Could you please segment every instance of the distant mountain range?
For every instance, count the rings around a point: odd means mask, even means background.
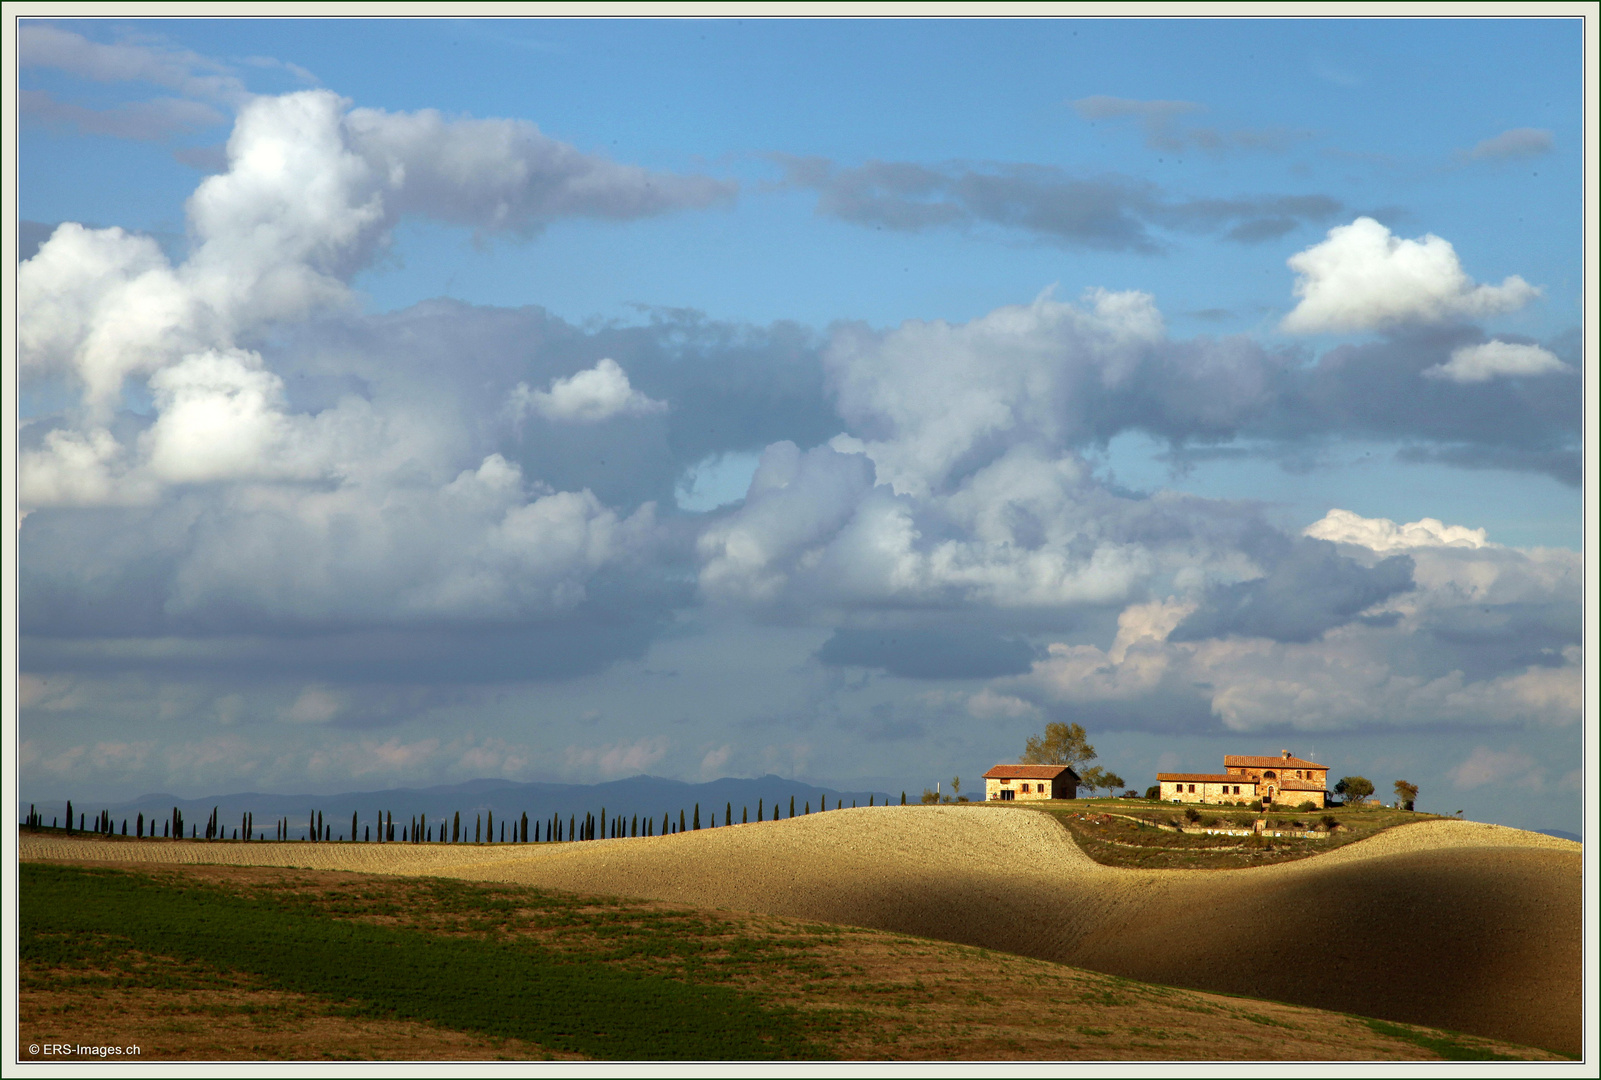
[[[528,814],[531,825],[559,814],[563,823],[605,810],[607,817],[652,818],[659,833],[664,814],[676,825],[681,810],[691,821],[698,803],[703,826],[728,824],[724,817],[731,809],[734,821],[757,820],[758,810],[770,821],[775,804],[787,820],[793,798],[795,813],[874,803],[899,802],[900,794],[877,791],[844,791],[814,786],[769,774],[757,779],[726,778],[695,784],[643,775],[592,785],[519,782],[483,779],[441,786],[323,795],[285,795],[250,792],[185,799],[158,793],[115,804],[73,801],[73,813],[91,823],[101,811],[109,812],[118,833],[125,819],[134,834],[136,815],[143,813],[147,822],[169,822],[174,807],[181,812],[186,824],[204,831],[205,822],[215,807],[226,837],[232,837],[247,811],[254,815],[254,830],[272,840],[278,819],[287,819],[291,840],[307,836],[309,815],[320,813],[335,838],[349,833],[352,814],[356,814],[358,835],[377,821],[380,813],[393,815],[397,837],[414,816],[426,815],[429,825],[450,820],[457,811],[468,826],[478,815],[493,816],[498,825]],[[46,825],[65,816],[65,801],[32,804]],[[19,811],[25,816],[31,804],[23,803]]]
[[[1533,831],[1541,834],[1582,843],[1582,835],[1562,830],[1554,829],[1538,829]]]

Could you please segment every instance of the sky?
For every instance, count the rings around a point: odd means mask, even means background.
[[[1420,808],[1532,828],[1582,828],[1582,542],[1584,73],[1578,20],[724,20],[21,20],[17,34],[18,769],[22,800],[253,791],[326,793],[495,778],[593,783],[643,772],[690,781],[771,773],[826,785],[915,791],[1013,759],[1047,722],[1082,723],[1106,766],[1141,791],[1162,771],[1218,771],[1224,754],[1296,753],[1376,784],[1417,783]]]

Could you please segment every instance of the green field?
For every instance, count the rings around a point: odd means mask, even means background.
[[[205,886],[174,887],[128,873],[27,864],[21,866],[21,960],[40,969],[105,965],[130,952],[176,958],[255,975],[276,988],[334,999],[360,1014],[430,1022],[452,1029],[518,1039],[590,1057],[632,1059],[763,1059],[819,1056],[793,1010],[766,1007],[726,986],[635,971],[617,964],[588,963],[519,938],[488,933],[455,935],[347,918],[360,904],[332,910],[292,893],[245,896]],[[488,932],[515,912],[509,899],[456,883],[432,883],[437,891],[431,909]],[[632,918],[614,945],[642,956],[694,952],[683,925],[653,925]],[[567,901],[535,894],[518,897],[516,908],[547,901],[546,915],[559,919],[575,917]]]

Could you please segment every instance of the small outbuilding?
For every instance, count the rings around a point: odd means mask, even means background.
[[[1058,765],[997,764],[984,774],[987,801],[994,801],[1075,799],[1080,777],[1070,767]]]

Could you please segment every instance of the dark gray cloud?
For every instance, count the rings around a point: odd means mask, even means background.
[[[1552,152],[1554,145],[1553,133],[1549,130],[1529,128],[1515,128],[1481,141],[1463,155],[1469,159],[1498,161],[1539,156]]]
[[[856,629],[840,628],[819,650],[817,658],[826,665],[876,668],[901,677],[924,679],[957,679],[990,678],[1027,672],[1037,653],[1026,641],[982,631],[935,627],[929,628]]]
[[[1132,119],[1138,122],[1145,136],[1146,145],[1152,149],[1173,153],[1195,148],[1211,154],[1239,151],[1283,152],[1298,142],[1311,137],[1311,132],[1279,126],[1222,130],[1215,127],[1188,126],[1180,119],[1207,111],[1203,104],[1181,100],[1145,100],[1096,95],[1071,102],[1075,111],[1085,121]]]
[[[864,226],[910,231],[939,227],[990,226],[1020,231],[1052,243],[1090,249],[1157,253],[1165,244],[1151,229],[1220,234],[1243,244],[1273,239],[1300,225],[1328,222],[1343,213],[1343,203],[1325,195],[1253,196],[1230,199],[1171,199],[1151,183],[1117,175],[1075,176],[1054,167],[1008,163],[983,169],[958,164],[937,168],[907,163],[872,161],[854,168],[841,168],[826,159],[773,156],[785,170],[785,184],[818,192],[817,212]]]
[[[175,136],[217,126],[228,120],[221,112],[201,102],[170,98],[123,103],[108,109],[94,109],[58,100],[44,90],[22,89],[18,95],[19,112],[24,121],[84,134],[143,141],[164,142]]]
[[[1185,618],[1169,637],[1178,643],[1235,635],[1301,643],[1317,640],[1327,631],[1351,621],[1365,609],[1413,587],[1414,560],[1406,555],[1392,556],[1369,568],[1340,554],[1332,543],[1304,538],[1291,542],[1262,578],[1210,588],[1198,609]]]

